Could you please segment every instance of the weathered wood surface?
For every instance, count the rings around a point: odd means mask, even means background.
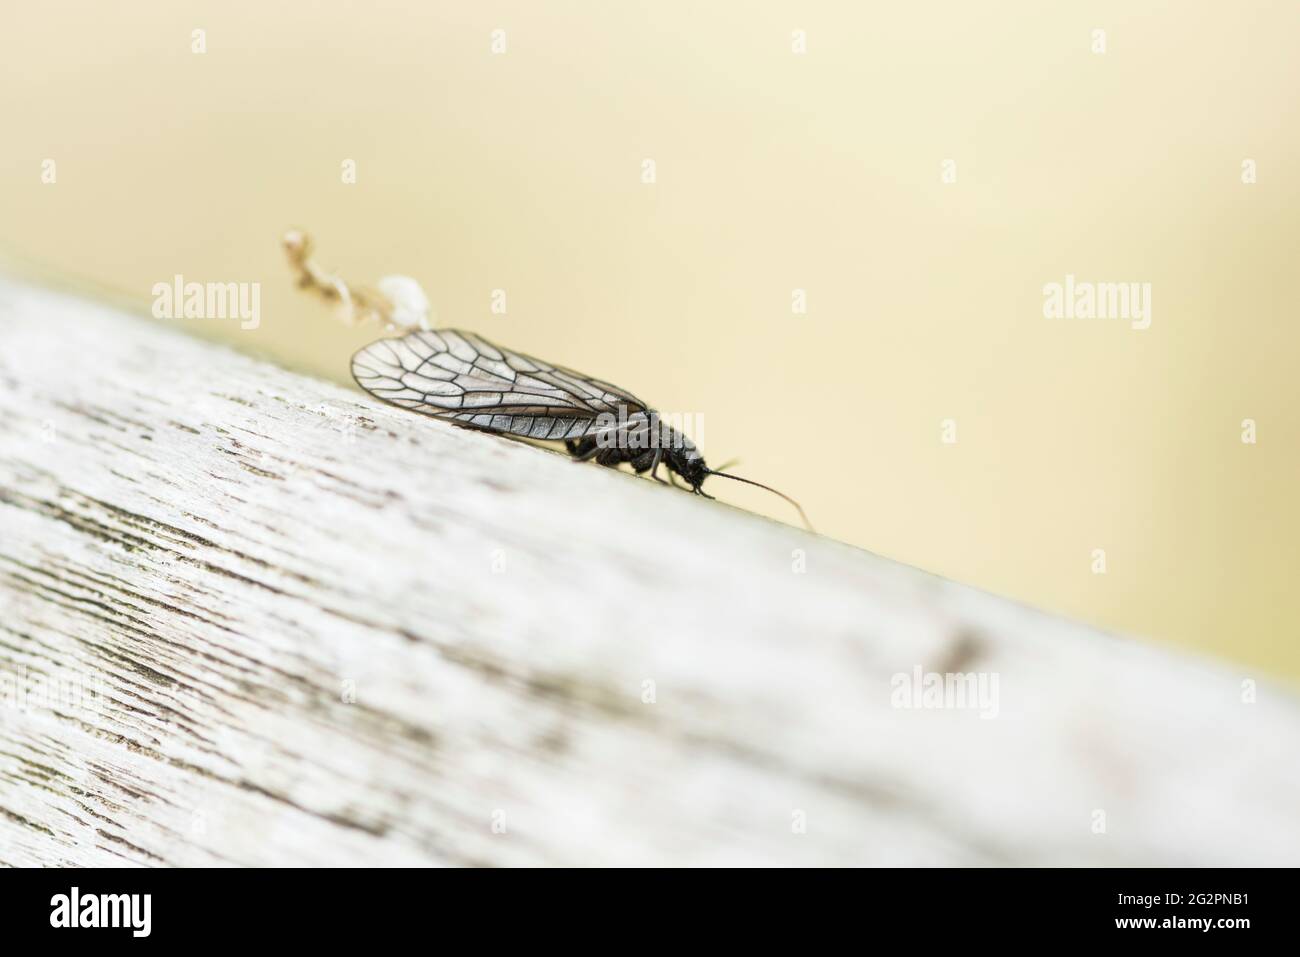
[[[734,509],[498,438],[458,430],[69,297],[0,282],[0,677],[0,864],[41,864],[1153,864],[1300,864],[1300,707],[1283,691],[1262,685],[1257,704],[1244,704],[1236,671],[1112,637]],[[891,676],[915,669],[997,675],[997,714],[892,707]]]

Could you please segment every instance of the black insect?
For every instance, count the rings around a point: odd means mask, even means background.
[[[535,440],[562,441],[573,458],[616,468],[624,463],[662,483],[659,466],[683,479],[693,493],[712,499],[701,487],[706,478],[714,475],[763,488],[792,503],[808,526],[801,506],[783,493],[754,481],[709,468],[698,449],[685,434],[663,422],[659,413],[630,393],[607,382],[497,346],[470,331],[419,329],[398,337],[379,340],[359,350],[352,358],[351,373],[360,387],[385,402],[467,427]],[[329,296],[359,304],[377,318],[392,321],[395,307],[380,294],[349,290],[341,281],[320,271],[307,256],[306,238],[294,233],[285,239],[291,261],[302,273],[301,285],[318,287]]]
[[[352,375],[360,387],[383,401],[472,428],[537,440],[562,441],[573,458],[615,468],[625,463],[661,482],[659,466],[682,477],[694,493],[712,498],[700,488],[707,476],[716,475],[767,489],[800,507],[782,493],[753,481],[708,468],[699,450],[685,434],[661,421],[660,415],[631,393],[609,383],[494,345],[472,332],[445,330],[417,330],[400,337],[379,340],[359,350],[352,359]]]

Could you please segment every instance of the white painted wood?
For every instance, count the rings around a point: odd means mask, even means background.
[[[1089,629],[725,506],[496,437],[458,430],[70,297],[0,282],[0,864],[431,864],[1300,864],[1300,707],[1267,683],[1247,705],[1237,671]],[[997,676],[997,711],[893,708],[890,678],[915,669]]]

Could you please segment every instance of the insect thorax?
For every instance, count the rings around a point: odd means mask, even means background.
[[[603,449],[618,449],[636,452],[654,449],[663,451],[666,455],[673,452],[684,461],[691,461],[700,458],[700,453],[692,441],[683,431],[668,424],[657,411],[647,410],[628,413],[625,406],[620,406],[617,413],[604,413],[597,418],[594,434],[597,446]]]

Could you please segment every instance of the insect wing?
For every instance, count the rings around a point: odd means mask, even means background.
[[[645,411],[645,404],[624,390],[573,371],[495,346],[472,333],[449,330],[419,330],[402,337],[379,340],[359,350],[352,359],[352,376],[363,389],[385,402],[469,426],[542,440],[557,440],[594,434],[603,427],[597,421],[603,414],[628,416]]]

